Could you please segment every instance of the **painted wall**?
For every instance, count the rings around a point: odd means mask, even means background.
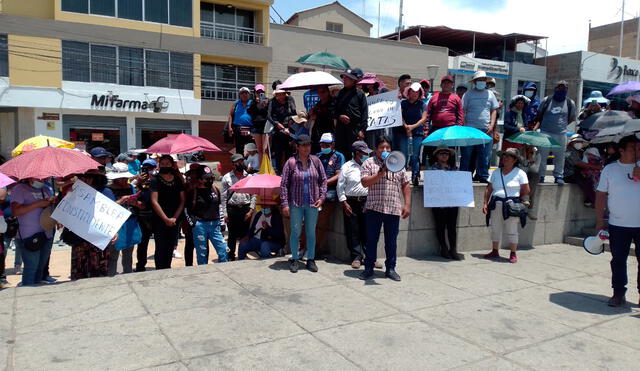
[[[517,94],[518,94],[518,81],[530,81],[537,82],[538,86],[538,94],[542,94],[545,90],[546,86],[546,68],[543,66],[513,62],[510,65],[510,73],[505,90],[505,95],[503,98],[508,106],[509,99]]]
[[[338,23],[343,25],[343,33],[346,34],[360,36],[370,36],[371,25],[365,23],[359,20],[354,19],[355,16],[343,8],[337,5],[330,7],[324,7],[320,9],[308,11],[299,14],[295,21],[295,25],[301,27],[324,31],[326,30],[326,22]]]
[[[60,40],[48,38],[17,35],[8,34],[9,62],[9,75],[12,85],[17,86],[31,86],[60,87],[62,75],[61,52],[61,45]]]
[[[0,2],[0,13],[26,17],[54,19],[55,10],[55,6],[58,1],[44,0],[26,2],[23,0],[4,0]]]

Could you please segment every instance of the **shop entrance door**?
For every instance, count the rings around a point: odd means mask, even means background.
[[[146,149],[159,140],[165,137],[169,134],[178,134],[182,133],[191,134],[191,122],[188,120],[153,119],[148,118],[136,118],[136,148],[142,148]]]
[[[127,151],[126,135],[126,117],[70,115],[63,115],[63,134],[65,139],[76,143],[76,147],[87,150],[99,146],[116,155]]]

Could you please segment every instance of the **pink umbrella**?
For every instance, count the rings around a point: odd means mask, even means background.
[[[385,85],[383,81],[378,78],[376,74],[370,73],[365,73],[363,77],[358,83],[359,84],[364,85],[368,85],[373,84],[377,82],[379,85],[379,89],[381,89],[385,88]]]
[[[256,194],[265,200],[275,194],[279,194],[280,192],[281,177],[279,176],[267,174],[260,174],[256,175],[250,176],[242,179],[229,188],[232,190],[239,193]]]
[[[64,177],[69,175],[85,173],[86,171],[99,168],[100,164],[79,151],[69,149],[53,147],[45,147],[26,152],[18,156],[13,158],[0,166],[0,172],[17,179],[22,179],[31,178],[42,179],[50,177]]]
[[[218,147],[206,139],[182,133],[183,134],[170,134],[166,137],[159,140],[146,150],[147,153],[172,154],[176,154],[189,153],[201,151],[222,151]]]
[[[15,181],[9,177],[1,173],[0,174],[0,188],[5,187],[14,183],[15,183]]]
[[[327,72],[319,71],[315,71],[311,72],[296,73],[285,80],[282,84],[278,86],[279,89],[288,90],[304,90],[320,86],[342,85],[342,82]]]

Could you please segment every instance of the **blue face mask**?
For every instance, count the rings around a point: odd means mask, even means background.
[[[486,81],[479,81],[475,82],[476,89],[482,90],[486,89]]]
[[[382,152],[381,156],[382,160],[385,160],[390,154],[390,152],[384,151],[386,152]]]
[[[323,154],[327,154],[331,153],[332,149],[330,147],[328,148],[321,148],[321,153]]]
[[[263,208],[262,210],[264,215],[268,215],[272,213],[271,212],[270,208]]]
[[[38,181],[34,181],[31,185],[33,188],[38,189],[42,189],[44,187],[44,183]]]
[[[561,102],[565,100],[567,95],[568,90],[555,90],[553,95],[553,99],[557,101]]]

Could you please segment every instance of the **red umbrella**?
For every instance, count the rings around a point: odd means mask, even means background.
[[[256,174],[258,175],[249,176],[242,179],[229,188],[235,192],[242,193],[255,194],[260,196],[262,198],[268,198],[275,194],[279,194],[280,192],[281,177],[279,176],[267,174]]]
[[[218,147],[206,139],[182,133],[183,134],[170,134],[166,137],[159,140],[146,150],[147,153],[174,154],[191,153],[201,151],[222,151]]]
[[[50,177],[64,177],[73,174],[84,173],[89,170],[98,168],[100,164],[81,152],[76,150],[52,147],[46,147],[26,152],[13,158],[0,166],[0,172],[12,177],[19,179],[32,178],[42,179]]]

